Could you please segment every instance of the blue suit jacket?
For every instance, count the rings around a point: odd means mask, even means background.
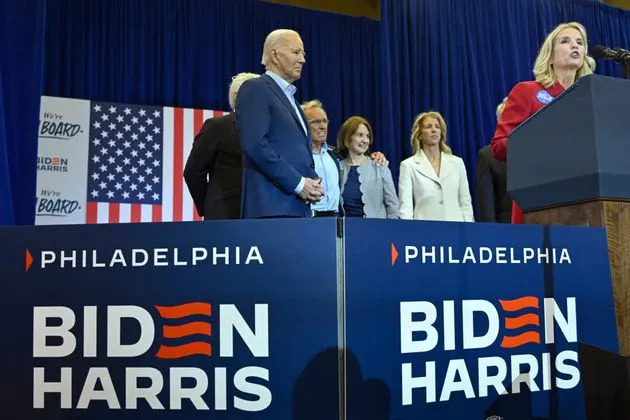
[[[310,207],[301,200],[294,192],[302,177],[317,178],[312,157],[311,142],[309,136],[305,133],[294,109],[281,89],[271,77],[263,74],[261,77],[248,80],[240,87],[236,103],[236,117],[243,153],[243,181],[241,214],[243,218],[253,218],[283,216],[306,217],[310,216]],[[306,125],[307,121],[299,105],[298,109]]]

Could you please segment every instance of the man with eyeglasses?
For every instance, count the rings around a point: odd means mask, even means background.
[[[333,146],[327,144],[328,118],[321,102],[316,99],[303,103],[301,106],[307,119],[311,139],[313,160],[315,165],[315,171],[321,180],[321,184],[324,189],[324,196],[317,202],[311,204],[311,208],[313,217],[334,217],[342,215],[340,175],[340,157]],[[371,155],[376,165],[387,165],[388,161],[381,152],[376,152]]]

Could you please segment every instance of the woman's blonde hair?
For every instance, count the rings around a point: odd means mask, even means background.
[[[365,118],[358,116],[352,116],[343,123],[338,133],[337,140],[337,146],[339,150],[339,154],[345,159],[349,154],[350,145],[352,136],[355,134],[361,124],[362,124],[367,128],[369,137],[369,146],[365,153],[366,156],[369,156],[369,149],[373,142],[373,132],[369,123]]]
[[[545,87],[549,87],[558,81],[552,65],[554,42],[559,32],[567,28],[572,28],[578,30],[582,36],[585,50],[585,54],[583,62],[581,66],[577,71],[575,77],[575,81],[582,77],[593,73],[595,66],[595,60],[588,56],[588,46],[586,30],[583,25],[577,22],[560,23],[552,32],[550,32],[547,36],[541,47],[534,64],[533,72],[536,81]]]
[[[502,101],[499,104],[496,109],[496,116],[498,122],[500,120],[506,104],[508,98],[506,97],[504,97]]]
[[[412,154],[414,155],[420,152],[422,148],[421,133],[423,121],[429,118],[435,118],[439,124],[441,132],[441,136],[439,145],[441,151],[450,154],[452,153],[451,148],[446,144],[447,134],[447,129],[445,121],[439,112],[434,111],[430,111],[419,114],[416,118],[412,126],[411,133],[411,140]]]

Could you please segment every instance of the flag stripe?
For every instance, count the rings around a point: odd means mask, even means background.
[[[144,223],[153,221],[153,205],[143,205],[145,204],[141,205],[141,222],[145,222]]]
[[[181,108],[174,108],[173,149],[173,221],[182,221],[182,203],[183,181],[182,177],[183,171],[182,159],[183,141],[183,118],[184,110]]]
[[[194,131],[195,135],[199,132],[203,124],[204,120],[204,111],[199,109],[195,109],[197,110],[194,110]],[[192,213],[193,219],[194,221],[198,221],[202,220],[202,216],[198,214],[196,209],[194,205],[193,207]]]
[[[134,204],[125,203],[121,203],[119,207],[119,223],[129,223],[131,218],[131,208]]]
[[[109,223],[109,203],[105,203],[99,202],[97,204],[97,222],[95,222],[101,224],[104,223]]]
[[[109,223],[118,223],[120,222],[119,217],[119,203],[109,203]]]
[[[178,176],[182,183],[182,218],[179,220],[193,220],[193,215],[194,207],[192,198],[188,190],[184,185],[183,170],[187,157],[192,147],[195,132],[194,129],[194,119],[195,109],[184,109],[184,114],[182,130],[182,141],[181,166],[182,170],[177,174],[176,172],[175,176]]]
[[[133,223],[137,223],[141,222],[141,205],[139,204],[133,204],[131,205],[130,214],[130,221]]]
[[[87,201],[86,212],[86,223],[89,224],[96,224],[97,222],[97,204],[94,202]]]
[[[162,221],[169,222],[173,220],[173,172],[173,138],[174,128],[173,120],[174,108],[166,107],[164,110],[164,124],[163,131],[164,135],[163,148],[163,174]]]
[[[151,220],[153,221],[151,222],[161,222],[162,220],[162,206],[156,204],[151,206],[152,216]]]

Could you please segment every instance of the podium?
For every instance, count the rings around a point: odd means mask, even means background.
[[[508,158],[508,191],[523,211],[526,223],[606,227],[611,273],[614,293],[620,353],[630,355],[630,123],[630,80],[592,75],[583,78],[512,132],[509,137]]]

